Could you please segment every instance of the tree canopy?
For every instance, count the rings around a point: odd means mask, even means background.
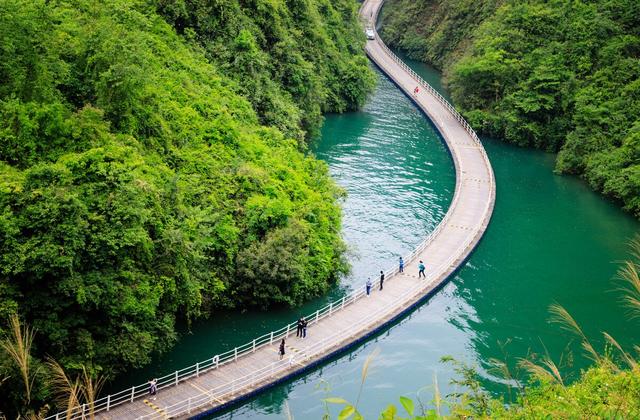
[[[325,164],[304,153],[303,132],[317,131],[323,111],[357,108],[372,87],[373,77],[361,50],[364,40],[355,17],[356,6],[349,1],[266,1],[246,2],[119,0],[0,0],[0,281],[0,319],[18,312],[37,332],[33,356],[52,355],[66,367],[84,366],[109,374],[150,362],[151,356],[168,348],[176,341],[175,322],[210,315],[215,308],[297,304],[326,291],[347,268],[340,231],[340,199],[345,193],[331,181]],[[7,393],[1,405],[14,403]],[[0,388],[13,389],[10,380]]]
[[[640,3],[632,0],[564,1],[544,1],[538,0],[497,2],[493,0],[440,2],[421,0],[407,8],[405,0],[390,0],[383,33],[393,44],[410,50],[412,55],[443,66],[454,101],[475,128],[482,132],[522,146],[533,146],[558,153],[556,171],[581,175],[594,189],[614,198],[636,217],[640,217],[640,58]],[[444,17],[435,29],[419,30],[434,13]]]

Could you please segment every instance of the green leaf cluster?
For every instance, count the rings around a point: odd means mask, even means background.
[[[506,407],[495,403],[490,414],[492,418],[519,419],[532,418],[609,418],[613,419],[636,418],[640,417],[640,373],[636,370],[620,370],[610,363],[603,363],[592,367],[583,372],[579,380],[567,387],[563,387],[555,382],[541,381],[528,388],[526,395],[521,397],[518,403],[510,407]]]
[[[621,371],[609,362],[604,362],[590,368],[583,372],[576,382],[566,387],[555,382],[536,378],[532,379],[524,394],[520,394],[518,400],[506,406],[500,399],[494,398],[483,392],[479,393],[463,391],[447,396],[443,403],[447,409],[442,411],[418,400],[419,409],[413,400],[406,397],[400,397],[400,402],[408,416],[399,413],[396,405],[390,404],[379,415],[379,420],[401,420],[462,419],[466,418],[483,419],[583,419],[587,418],[610,419],[619,419],[638,418],[640,414],[640,373],[636,370],[625,370]],[[456,380],[455,384],[480,387],[477,380]],[[478,375],[473,368],[466,366],[464,368]]]
[[[558,153],[556,168],[557,172],[581,175],[594,189],[618,200],[626,209],[640,218],[640,144],[637,139],[640,122],[640,5],[636,0],[560,1],[537,0],[496,2],[492,0],[441,2],[422,0],[410,7],[402,1],[392,0],[388,20],[390,27],[383,32],[398,46],[407,48],[420,58],[443,65],[453,98],[473,127],[482,132],[521,146],[533,146]],[[441,24],[421,30],[429,10],[446,17]],[[405,31],[403,24],[413,29]]]
[[[362,54],[364,39],[357,17],[358,3],[351,0],[270,0],[228,1],[204,0],[155,0],[158,10],[177,30],[202,47],[210,59],[219,66],[223,74],[238,82],[236,91],[249,100],[263,124],[277,127],[289,136],[300,140],[317,135],[322,122],[322,113],[354,110],[361,106],[372,88],[375,79],[366,59]]]
[[[472,43],[474,32],[483,21],[491,16],[502,2],[498,0],[449,0],[445,1],[433,0],[387,0],[380,16],[381,24],[381,35],[388,44],[394,47],[402,49],[409,57],[429,63],[437,68],[446,70],[462,56]]]
[[[153,355],[168,349],[176,340],[175,322],[209,315],[216,308],[299,304],[326,291],[347,268],[340,231],[341,216],[338,201],[345,193],[331,181],[325,164],[299,152],[299,138],[287,134],[300,129],[303,116],[311,118],[328,109],[345,110],[361,103],[369,86],[359,33],[356,37],[351,2],[319,2],[242,4],[245,11],[254,8],[261,21],[233,33],[228,26],[216,27],[216,22],[233,25],[239,2],[210,2],[207,17],[211,36],[220,36],[220,44],[203,47],[192,39],[198,35],[179,25],[177,17],[170,25],[158,11],[168,12],[168,3],[143,0],[0,0],[0,271],[0,317],[19,312],[38,332],[33,356],[51,355],[70,368],[82,365],[110,374],[147,363]],[[248,86],[228,75],[248,77],[252,67],[273,90],[261,91],[261,109],[240,95]],[[282,64],[280,78],[266,76],[277,60],[259,49],[270,27],[283,59],[299,60],[300,66]],[[308,25],[318,25],[315,39],[307,39],[311,26],[293,36],[294,28],[276,25],[276,10],[297,18],[308,17]],[[315,62],[303,58],[323,48],[323,36],[330,36],[337,52],[318,58],[325,65],[319,75]],[[308,102],[291,100],[295,86]],[[200,8],[184,3],[189,13]],[[215,52],[223,44],[228,50]]]

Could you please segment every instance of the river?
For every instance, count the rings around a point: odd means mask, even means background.
[[[447,354],[478,367],[486,389],[500,394],[505,389],[488,369],[491,358],[505,359],[511,362],[530,353],[549,353],[570,380],[587,363],[570,336],[549,322],[548,306],[555,302],[567,307],[600,349],[603,344],[601,331],[607,331],[624,344],[640,341],[640,333],[625,317],[614,278],[619,261],[627,257],[627,243],[640,229],[640,223],[589,189],[580,180],[553,174],[554,154],[513,147],[491,139],[482,138],[496,175],[497,197],[493,218],[485,236],[467,263],[437,295],[384,333],[304,376],[275,387],[241,405],[211,418],[283,419],[287,406],[295,419],[321,418],[325,410],[321,400],[329,395],[356,401],[360,386],[360,373],[366,357],[374,351],[379,352],[373,361],[361,396],[361,412],[367,418],[377,418],[377,413],[403,395],[430,401],[435,375],[442,393],[455,389],[448,382],[454,375],[452,367],[439,361]],[[455,179],[452,161],[433,126],[389,80],[380,74],[377,89],[361,112],[327,116],[320,138],[313,147],[313,152],[328,163],[332,175],[349,193],[343,204],[343,233],[349,247],[353,271],[330,295],[294,310],[218,314],[215,319],[193,325],[191,333],[183,336],[174,350],[149,367],[120,378],[116,387],[131,385],[191,364],[276,328],[344,293],[349,286],[395,263],[397,256],[411,250],[442,218],[452,197]],[[441,90],[439,73],[423,64],[409,61],[412,66],[435,87]]]

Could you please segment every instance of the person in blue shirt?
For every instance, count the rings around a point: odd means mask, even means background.
[[[402,257],[399,257],[399,272],[402,273],[404,268],[404,262]]]
[[[370,292],[372,287],[372,283],[370,277],[369,277],[366,282],[366,290],[367,298],[370,294]]]
[[[420,260],[419,263],[418,267],[419,269],[419,279],[421,276],[426,278],[425,272],[425,268],[426,268],[422,260]]]

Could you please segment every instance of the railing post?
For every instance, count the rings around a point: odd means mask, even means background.
[[[274,333],[275,332],[271,331],[270,336],[270,345],[274,344],[273,343]]]
[[[217,355],[212,359],[212,363],[216,363],[215,364],[216,369],[218,369],[219,365],[219,356]]]
[[[59,420],[59,413],[57,413],[55,417],[55,420]]]
[[[329,315],[333,314],[332,313],[333,307],[333,302],[331,302],[330,305],[329,311]]]
[[[234,349],[234,361],[237,361],[238,353],[238,349],[236,346]]]
[[[133,386],[131,390],[131,393],[130,402],[133,402],[134,400],[135,390],[135,386]]]
[[[346,298],[346,296],[343,296],[342,300],[341,309],[344,309]]]
[[[319,310],[317,310],[316,313],[315,319],[315,323],[317,323],[319,319]]]
[[[288,337],[290,329],[290,325],[288,323],[287,327],[285,337]]]
[[[107,397],[107,402],[106,411],[109,411],[110,409],[110,403],[111,395],[110,393]]]
[[[255,352],[256,348],[256,339],[254,339],[252,343],[252,351]]]
[[[84,404],[82,405],[81,418],[85,419],[84,418],[85,416],[86,404]]]
[[[188,400],[188,412],[190,415],[191,411],[191,396]]]
[[[197,362],[196,365],[196,377],[199,377],[199,362]]]

